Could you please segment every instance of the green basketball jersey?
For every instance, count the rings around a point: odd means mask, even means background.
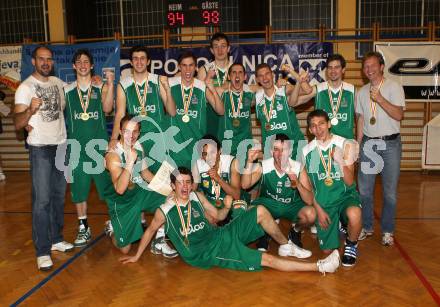
[[[229,90],[222,93],[222,100],[224,104],[225,113],[219,122],[217,137],[221,143],[225,138],[225,132],[227,136],[226,138],[232,141],[230,155],[236,155],[238,146],[242,140],[252,139],[251,120],[251,110],[252,102],[254,99],[254,94],[250,89],[248,85],[244,84],[242,95],[236,93]],[[234,109],[231,102],[231,101],[231,96],[234,102]]]
[[[146,85],[146,81],[142,84],[138,84],[139,94],[142,98],[146,96],[145,110],[146,112],[145,120],[141,120],[141,134],[152,131],[159,131],[154,122],[164,131],[167,127],[167,118],[165,114],[164,107],[160,94],[159,76],[155,74],[149,73],[148,76],[148,81],[147,91],[146,95],[144,92]],[[132,75],[120,80],[120,84],[125,93],[126,101],[126,110],[129,115],[141,115],[142,108],[138,96],[136,89],[135,81]]]
[[[292,155],[296,157],[296,148],[297,150],[299,140],[304,140],[304,136],[300,129],[294,109],[288,105],[285,87],[281,87],[279,88],[275,87],[275,94],[271,118],[269,123],[267,120],[264,109],[269,115],[272,98],[266,96],[263,89],[260,89],[256,94],[256,118],[261,122],[262,140],[264,146],[267,138],[278,133],[285,133],[293,142],[293,150]]]
[[[84,147],[91,139],[101,139],[108,140],[108,134],[106,128],[105,114],[102,109],[101,92],[101,88],[91,85],[90,100],[86,112],[88,115],[88,120],[82,120],[80,115],[84,112],[82,108],[77,88],[77,81],[65,86],[65,94],[66,102],[65,117],[66,121],[68,138],[75,139]],[[88,94],[88,89],[85,90],[79,89],[84,103],[86,103]]]
[[[262,176],[260,182],[260,197],[265,197],[276,201],[286,205],[292,204],[297,201],[301,200],[298,190],[291,187],[291,181],[286,173],[279,173],[276,169],[274,165],[274,158],[270,158],[262,161]],[[299,178],[301,168],[301,164],[295,160],[289,159],[289,163],[291,171]]]
[[[228,72],[230,66],[228,65],[229,66],[225,68],[221,68],[215,65],[215,61],[212,61],[204,65],[204,68],[207,75],[212,66],[215,70],[216,68],[216,73],[214,77],[213,78],[213,83],[214,87],[218,87],[223,85],[227,80],[227,76]]]
[[[338,124],[331,127],[331,132],[348,139],[354,139],[354,130],[355,108],[354,102],[355,96],[355,90],[354,85],[344,82],[342,82],[342,93],[340,105],[336,117],[338,121]],[[316,86],[315,109],[321,109],[327,112],[330,119],[334,117],[329,97],[328,82],[320,83]],[[336,91],[331,90],[331,94],[333,102],[333,106],[337,106],[338,99],[340,94],[340,88]]]
[[[197,159],[196,164],[197,170],[199,174],[200,182],[196,182],[199,184],[199,188],[204,194],[211,203],[215,203],[216,199],[216,193],[215,188],[210,177],[208,173],[211,167],[202,159]],[[225,181],[229,183],[231,179],[231,165],[234,157],[230,155],[220,155],[219,174],[221,178]],[[219,200],[223,200],[226,195],[223,189],[219,187],[220,191]],[[220,204],[223,205],[223,202]]]
[[[171,88],[171,92],[176,104],[176,116],[171,118],[170,122],[171,126],[178,128],[178,132],[174,137],[175,141],[180,144],[187,142],[187,146],[178,152],[174,152],[171,147],[171,157],[176,161],[186,161],[185,164],[189,164],[192,158],[194,145],[206,134],[207,125],[206,114],[206,99],[205,92],[206,88],[205,83],[197,79],[194,79],[193,87],[191,92],[191,88],[184,88],[184,94],[185,99],[190,99],[187,115],[189,119],[188,123],[183,121],[183,117],[185,116],[184,103],[182,95],[182,91],[181,76],[169,78],[169,83]],[[190,94],[192,95],[188,98]]]
[[[313,140],[303,148],[303,158],[306,169],[314,190],[315,198],[320,206],[324,208],[329,207],[333,207],[338,205],[338,200],[342,198],[346,192],[351,191],[356,188],[354,184],[350,187],[345,184],[342,177],[342,172],[339,166],[332,158],[330,176],[332,180],[332,184],[329,186],[325,184],[325,179],[328,177],[326,171],[319,155],[318,145],[321,150],[322,155],[325,162],[328,166],[329,156],[333,156],[331,152],[336,146],[342,150],[343,150],[346,139],[337,135],[333,135],[331,140],[327,146],[323,148],[319,145],[316,139]]]
[[[212,259],[213,255],[216,255],[219,244],[219,232],[216,227],[210,224],[206,218],[204,209],[197,196],[194,192],[191,192],[189,199],[191,203],[191,216],[190,225],[188,233],[188,238],[189,244],[185,246],[185,231],[178,212],[174,198],[169,198],[160,208],[166,218],[165,227],[165,232],[185,262],[191,265],[204,268],[211,267]],[[188,206],[179,205],[182,213],[185,226],[188,220]]]

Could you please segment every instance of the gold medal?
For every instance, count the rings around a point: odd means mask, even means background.
[[[87,121],[90,117],[88,113],[84,112],[82,113],[81,114],[81,118],[83,121]]]
[[[325,185],[329,187],[333,185],[333,179],[329,177],[327,177],[324,181]]]
[[[333,117],[330,122],[331,122],[331,125],[334,126],[338,125],[339,120],[337,119],[337,115],[340,107],[342,95],[343,93],[343,82],[339,90],[339,94],[337,99],[336,106],[333,101],[333,97],[332,92],[330,88],[330,85],[327,81],[327,87],[329,98],[330,103],[333,115]]]
[[[237,128],[238,127],[240,126],[240,120],[238,119],[234,119],[232,123],[233,126]]]
[[[182,120],[184,123],[188,123],[190,120],[190,119],[189,115],[186,114],[182,116]]]
[[[221,205],[221,200],[218,199],[215,201],[216,207],[220,207]]]
[[[337,118],[335,117],[334,116],[331,120],[331,125],[334,126],[338,125],[338,121],[339,122]]]
[[[270,131],[271,130],[271,126],[270,123],[266,123],[265,127],[266,131]]]
[[[370,119],[370,125],[375,125],[376,123],[376,119],[373,115]]]

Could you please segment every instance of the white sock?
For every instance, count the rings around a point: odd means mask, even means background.
[[[163,224],[157,231],[156,234],[155,238],[157,238],[155,239],[163,237],[165,236],[165,232]]]

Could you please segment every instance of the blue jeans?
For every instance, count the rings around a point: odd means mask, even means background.
[[[31,170],[32,190],[32,237],[37,257],[45,255],[50,255],[52,243],[53,244],[63,241],[64,211],[64,205],[66,186],[67,184],[63,172],[57,169],[55,164],[57,145],[34,146],[29,145],[29,154]]]
[[[395,228],[395,217],[397,198],[397,189],[400,172],[400,165],[402,148],[400,136],[393,140],[368,139],[364,136],[361,143],[360,150],[360,168],[358,174],[358,183],[362,208],[363,224],[363,228],[369,231],[373,231],[373,224],[374,192],[376,175],[380,173],[382,178],[383,202],[383,206],[381,220],[381,225],[382,233],[386,232],[393,233]]]

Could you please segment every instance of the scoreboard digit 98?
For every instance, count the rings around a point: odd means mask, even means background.
[[[200,27],[215,26],[219,25],[221,19],[220,10],[220,1],[208,1],[186,0],[168,0],[166,14],[166,23],[169,28],[188,27]]]

